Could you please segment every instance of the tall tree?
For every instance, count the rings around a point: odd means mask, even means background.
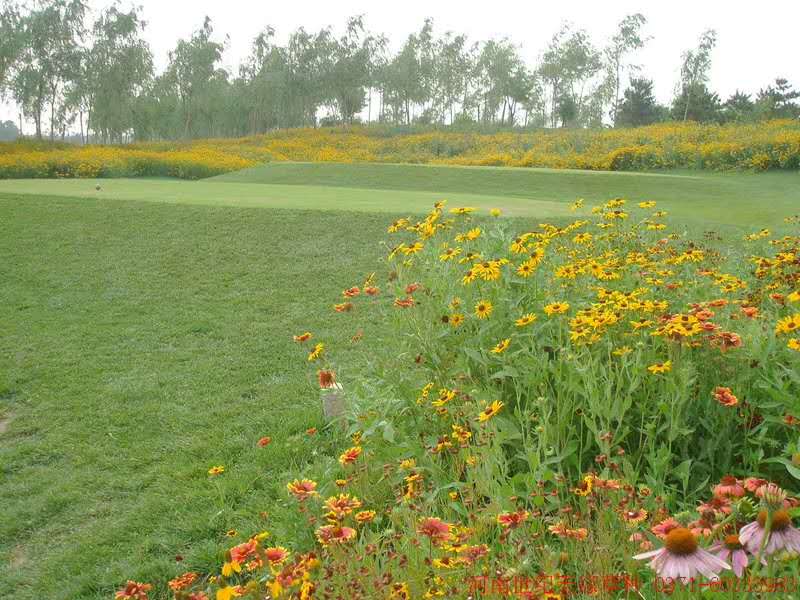
[[[698,84],[690,88],[684,88],[681,92],[673,101],[671,116],[673,120],[691,120],[699,122],[719,122],[723,121],[722,105],[718,94],[708,89],[705,84]],[[690,108],[686,110],[687,104]],[[688,101],[691,96],[691,102]]]
[[[563,124],[563,119],[558,107],[565,104],[564,96],[570,95],[573,101],[567,103],[570,107],[574,104],[576,111],[575,119],[579,119],[584,109],[584,100],[591,95],[585,87],[600,70],[602,65],[599,53],[592,44],[586,31],[582,29],[573,30],[570,24],[565,24],[553,38],[543,55],[539,73],[551,88],[551,126],[555,127],[560,119]]]
[[[776,78],[774,83],[759,91],[756,101],[756,106],[759,113],[762,118],[772,119],[781,118],[798,118],[800,115],[800,105],[797,101],[800,97],[800,91],[793,89],[787,79],[783,78]]]
[[[121,141],[123,135],[133,128],[134,99],[140,94],[153,71],[152,55],[148,45],[141,36],[145,26],[138,9],[133,8],[126,12],[121,11],[115,4],[100,13],[93,27],[94,44],[86,55],[85,73],[82,83],[78,88],[77,96],[85,101],[87,116],[87,132],[90,126],[105,140]],[[83,109],[80,113],[81,126],[83,121]]]
[[[734,94],[723,104],[723,116],[726,121],[746,121],[752,119],[754,115],[755,104],[752,100],[750,95],[737,89]]]
[[[653,93],[653,81],[645,78],[635,78],[630,79],[630,86],[625,90],[623,98],[619,105],[615,126],[632,127],[646,125],[656,122],[664,116],[665,109],[659,106]]]
[[[612,123],[616,124],[620,100],[620,91],[624,83],[624,76],[626,71],[634,71],[638,69],[638,65],[628,63],[628,56],[633,52],[642,48],[649,38],[642,36],[641,30],[648,20],[640,13],[635,13],[622,19],[618,25],[617,30],[610,42],[603,51],[606,71],[603,87],[605,92],[610,95],[611,103],[611,115]]]
[[[338,114],[342,123],[352,123],[355,117],[365,105],[367,89],[371,82],[372,67],[371,58],[375,51],[375,44],[380,43],[377,39],[366,33],[362,16],[348,18],[344,37],[332,41],[330,54],[331,64],[326,83],[328,100],[332,107]]]
[[[202,129],[199,121],[204,115],[208,117],[206,107],[208,97],[218,84],[218,80],[224,77],[217,69],[217,64],[221,59],[224,48],[223,44],[212,40],[213,30],[210,18],[206,17],[201,28],[194,32],[190,40],[180,40],[175,50],[170,53],[170,61],[166,75],[175,84],[180,102],[183,124],[183,137],[187,138],[202,134]]]
[[[19,34],[20,15],[18,7],[8,0],[3,0],[0,4],[0,94],[4,93],[7,78],[19,54],[21,38]]]
[[[682,56],[682,62],[680,74],[679,95],[684,103],[683,120],[687,120],[693,102],[701,92],[706,91],[706,85],[711,64],[711,54],[716,43],[717,38],[715,30],[709,29],[702,34],[696,48],[684,52]]]
[[[64,115],[63,104],[65,87],[79,77],[82,52],[80,45],[85,32],[83,23],[87,9],[84,0],[43,0],[32,10],[21,18],[19,24],[19,35],[22,42],[18,64],[12,83],[12,92],[24,115],[34,120],[37,138],[42,138],[42,117],[46,107],[50,106],[50,138],[54,138],[58,125],[56,116]]]

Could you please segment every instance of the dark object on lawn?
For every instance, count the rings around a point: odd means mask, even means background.
[[[95,188],[97,192],[101,190],[101,187],[98,183]]]

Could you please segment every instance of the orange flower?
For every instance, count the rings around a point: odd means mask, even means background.
[[[350,312],[353,308],[353,304],[350,302],[344,302],[346,303],[335,304],[334,306],[334,310],[341,313],[346,312]]]
[[[340,455],[339,460],[340,464],[344,465],[351,464],[355,462],[362,452],[362,448],[359,446],[355,446],[350,448]]]
[[[313,337],[311,333],[309,332],[305,332],[305,333],[298,335],[294,335],[293,337],[294,341],[299,343],[304,342],[309,340]]]
[[[739,348],[742,344],[742,340],[738,334],[731,332],[721,332],[709,338],[712,343],[718,346],[721,351],[724,352],[732,348]]]
[[[115,596],[115,600],[148,600],[148,596],[147,592],[152,588],[151,584],[140,583],[129,580],[124,589],[116,592]]]
[[[502,513],[497,516],[497,522],[505,529],[515,529],[528,519],[529,513],[523,510],[519,510],[512,513]]]
[[[369,296],[374,296],[378,295],[380,291],[378,287],[373,286],[369,286],[364,288],[364,293]]]
[[[230,549],[231,561],[242,564],[251,558],[255,557],[258,547],[258,541],[255,539],[251,539]]]
[[[407,295],[411,295],[421,287],[419,283],[413,283],[409,285],[405,288],[405,292]]]
[[[663,539],[674,529],[681,527],[681,524],[673,518],[669,517],[651,528],[651,532],[658,537]]]
[[[394,306],[402,308],[408,308],[413,306],[415,302],[411,296],[404,299],[396,298],[394,301]]]
[[[359,287],[355,286],[343,291],[343,296],[349,298],[355,297],[359,295],[360,291]]]
[[[720,481],[720,483],[713,488],[713,493],[716,498],[739,498],[745,495],[746,491],[741,482],[736,477],[729,475],[725,475]]]
[[[421,520],[418,530],[419,533],[429,538],[435,543],[443,543],[448,541],[451,536],[450,529],[450,525],[437,518],[429,517]]]
[[[786,414],[783,419],[784,424],[788,426],[796,426],[800,425],[800,419],[792,415],[788,414]]]
[[[558,537],[572,539],[580,541],[587,539],[588,535],[588,530],[585,528],[570,529],[563,523],[556,523],[558,524],[547,527],[549,531]]]
[[[716,387],[713,392],[714,398],[722,405],[728,407],[736,406],[739,402],[737,397],[733,394],[731,389],[726,387]]]
[[[271,565],[277,565],[281,564],[286,561],[289,555],[289,551],[286,548],[278,546],[280,547],[272,547],[268,548],[264,551],[264,555]]]
[[[329,516],[339,520],[341,520],[355,510],[361,508],[362,504],[360,500],[347,494],[340,494],[337,496],[330,496],[325,502],[325,508],[330,512]]]
[[[594,481],[593,475],[586,475],[582,480],[580,484],[573,491],[576,495],[585,497],[592,493]]]
[[[321,389],[327,389],[333,387],[335,383],[335,372],[328,370],[320,370],[318,373],[318,379],[319,385]]]
[[[168,582],[168,587],[173,591],[180,591],[185,589],[189,587],[197,578],[199,574],[192,572],[187,572],[180,576],[175,578]]]
[[[638,509],[633,509],[622,511],[621,515],[623,520],[627,523],[631,525],[637,525],[646,519],[648,515],[648,513],[645,509],[641,508],[636,508]]]
[[[355,514],[355,518],[357,522],[362,523],[366,523],[370,522],[374,520],[376,516],[376,512],[371,510],[367,510],[365,511],[361,511]]]
[[[319,527],[316,532],[317,538],[322,546],[327,546],[333,544],[341,544],[346,542],[355,537],[356,531],[349,527],[345,527],[334,524]]]
[[[296,480],[287,484],[287,489],[298,501],[302,502],[312,496],[317,495],[316,489],[317,483],[308,479],[303,479],[301,480]]]
[[[265,447],[271,443],[271,438],[267,436],[263,437],[258,440],[258,446],[261,447]]]

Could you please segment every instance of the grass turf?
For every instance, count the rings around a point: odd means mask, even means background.
[[[415,213],[425,213],[435,201],[445,198],[453,205],[469,205],[481,208],[501,207],[510,215],[543,218],[569,215],[569,202],[581,196],[591,203],[622,196],[634,200],[657,200],[660,208],[685,221],[747,226],[753,223],[772,226],[788,214],[800,211],[800,173],[785,172],[763,173],[629,173],[478,167],[447,167],[412,165],[309,163],[273,163],[211,179],[190,183],[172,180],[0,180],[0,193],[63,195],[121,200],[145,200],[183,204]],[[102,190],[94,190],[97,182]]]
[[[287,474],[332,449],[325,434],[310,439],[304,431],[319,422],[315,387],[307,381],[302,358],[290,335],[310,329],[326,340],[353,335],[329,306],[340,290],[375,269],[388,216],[385,212],[422,212],[443,196],[455,204],[504,207],[512,214],[544,218],[569,215],[568,202],[581,195],[589,202],[616,196],[661,200],[660,207],[701,224],[732,224],[751,229],[775,224],[798,208],[797,174],[660,175],[393,166],[275,164],[219,179],[195,183],[166,180],[102,180],[100,193],[86,180],[0,181],[0,410],[0,560],[11,566],[0,571],[0,589],[17,599],[104,599],[127,578],[162,582],[185,570],[207,571],[218,564],[218,550],[237,541],[223,533],[232,527],[246,534],[267,527],[282,544],[291,539],[292,524],[277,519],[258,520],[261,510],[279,514]],[[229,468],[223,477],[209,481],[205,470],[218,463]],[[264,450],[255,447],[263,434],[274,439]],[[176,553],[186,558],[176,566]]]
[[[331,302],[346,284],[361,281],[365,273],[376,269],[386,216],[171,205],[6,196],[0,196],[0,413],[8,428],[0,437],[0,543],[0,596],[19,599],[107,599],[126,578],[164,582],[184,569],[211,570],[217,562],[216,550],[240,538],[224,538],[231,527],[248,534],[265,527],[281,538],[281,523],[259,522],[258,515],[285,500],[285,474],[326,450],[326,435],[306,436],[305,429],[320,424],[316,389],[306,380],[305,355],[290,336],[309,329],[323,339],[349,338],[348,319],[332,317]],[[217,463],[229,468],[223,476],[209,482],[206,470]],[[262,449],[255,445],[260,436],[272,436],[273,443]],[[182,565],[174,564],[175,554],[187,556]]]

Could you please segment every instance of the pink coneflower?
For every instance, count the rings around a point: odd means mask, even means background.
[[[763,551],[763,556],[768,556],[783,550],[789,550],[800,553],[800,531],[793,527],[790,514],[785,509],[779,509],[772,514],[771,526],[769,538]],[[767,510],[761,510],[759,514],[757,520],[745,526],[740,530],[739,539],[747,551],[754,555],[758,554],[761,549],[766,532],[765,527],[768,514]]]
[[[717,555],[716,556],[730,564],[734,573],[738,577],[742,577],[744,570],[748,566],[749,558],[737,534],[727,535],[723,540],[717,542],[709,548],[709,551]]]
[[[744,496],[746,492],[745,488],[739,480],[730,475],[725,475],[720,481],[720,483],[713,488],[713,493],[716,498],[738,498]]]
[[[724,569],[731,569],[730,565],[711,553],[699,547],[697,539],[693,533],[684,527],[677,527],[667,534],[664,547],[660,549],[633,556],[637,560],[644,560],[651,559],[649,565],[660,577],[676,579],[680,577],[688,579],[694,577],[699,573],[710,579],[714,578]]]

